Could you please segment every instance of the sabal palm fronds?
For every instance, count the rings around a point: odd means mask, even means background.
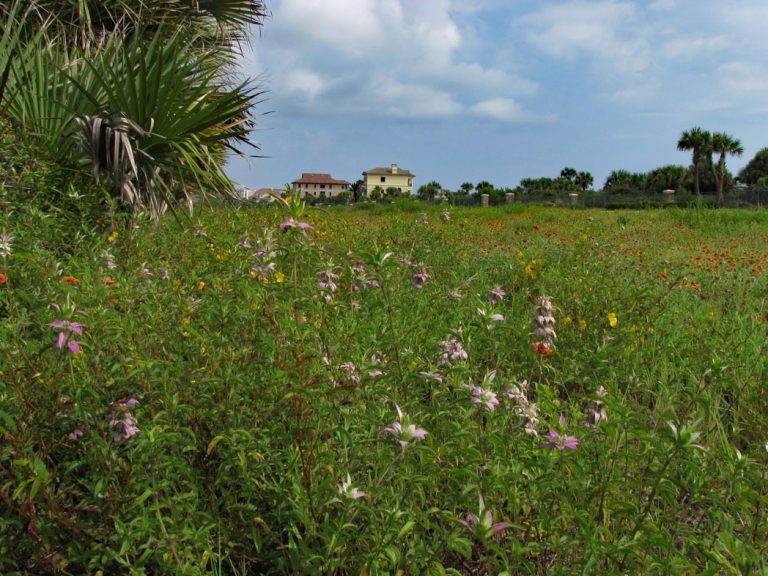
[[[194,35],[180,31],[169,37],[159,30],[147,46],[141,34],[126,42],[112,40],[94,61],[87,62],[83,77],[70,79],[97,112],[92,115],[77,115],[81,127],[80,138],[96,171],[113,183],[115,193],[135,208],[151,210],[156,217],[161,206],[172,206],[181,198],[190,202],[197,192],[226,194],[233,193],[233,186],[223,170],[224,147],[239,151],[238,145],[249,145],[250,109],[254,99],[260,93],[257,87],[244,83],[233,86],[223,85],[210,61],[218,56],[216,51],[199,52]]]

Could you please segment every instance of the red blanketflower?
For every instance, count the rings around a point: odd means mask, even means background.
[[[63,280],[69,284],[72,285],[77,285],[81,282],[78,279],[70,276],[63,276]]]

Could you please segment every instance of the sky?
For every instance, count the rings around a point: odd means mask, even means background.
[[[690,164],[690,154],[675,149],[680,133],[695,126],[730,134],[742,141],[744,156],[727,161],[732,172],[742,168],[768,141],[768,0],[266,0],[270,13],[242,60],[243,71],[264,90],[263,101],[254,108],[256,127],[252,137],[264,158],[232,158],[226,170],[235,181],[250,188],[281,187],[308,172],[322,172],[354,183],[366,169],[394,164],[415,173],[415,187],[434,180],[447,189],[485,180],[500,188],[517,186],[522,178],[556,177],[565,166],[592,173],[598,189],[612,170],[647,171],[666,164]]]

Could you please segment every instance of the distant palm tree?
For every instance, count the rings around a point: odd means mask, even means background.
[[[696,196],[700,195],[699,165],[702,159],[706,157],[710,147],[712,137],[710,133],[698,127],[695,127],[687,131],[683,132],[677,143],[677,148],[682,151],[692,151],[692,163],[694,171],[694,185]]]
[[[470,182],[465,182],[461,184],[460,188],[464,193],[469,194],[474,190],[474,185]]]
[[[724,187],[727,174],[726,163],[726,155],[740,156],[744,151],[741,142],[737,139],[725,133],[713,133],[711,139],[711,144],[710,151],[714,154],[720,154],[716,164],[710,159],[710,165],[717,184],[718,202],[721,206],[724,204]]]
[[[583,171],[578,173],[576,177],[576,182],[581,190],[585,191],[592,187],[594,180],[590,172]]]

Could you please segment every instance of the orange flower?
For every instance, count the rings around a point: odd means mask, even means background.
[[[533,342],[531,345],[535,352],[544,357],[548,356],[553,353],[553,349],[551,345],[541,342]]]
[[[102,278],[101,280],[102,284],[104,284],[108,286],[112,286],[117,285],[117,282],[109,278]]]
[[[71,285],[78,285],[80,281],[77,279],[73,277],[69,276],[63,276],[63,280]]]
[[[0,272],[0,284],[2,284],[6,283],[7,279],[7,277],[5,274],[1,274]]]

